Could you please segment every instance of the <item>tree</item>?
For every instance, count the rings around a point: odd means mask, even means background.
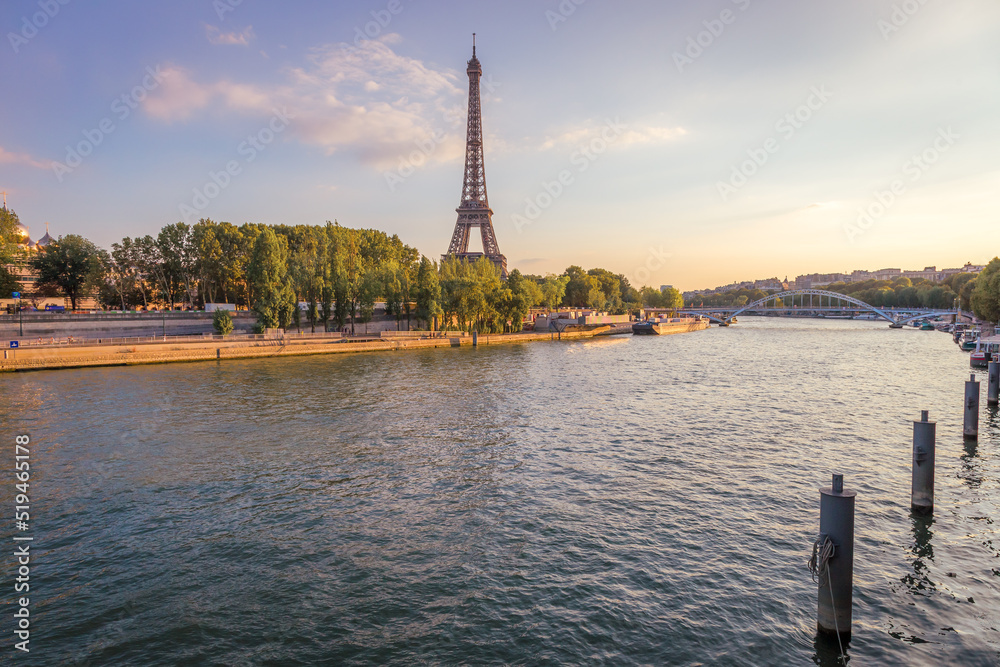
[[[967,311],[971,310],[971,295],[976,285],[976,276],[972,279],[964,282],[959,293],[960,297],[960,309]]]
[[[619,289],[625,310],[632,310],[638,307],[641,301],[641,297],[639,291],[631,286],[630,282],[624,274],[618,274],[619,284]]]
[[[213,327],[217,334],[225,336],[233,332],[234,326],[232,319],[228,311],[223,309],[218,309],[214,312],[213,319]]]
[[[128,237],[124,237],[120,243],[113,243],[111,251],[107,258],[107,273],[116,280],[116,288],[122,300],[122,307],[126,308],[130,306],[148,306],[147,295],[148,291],[147,276],[144,266],[139,239],[135,241]]]
[[[178,295],[192,307],[197,254],[193,244],[191,227],[182,222],[162,227],[155,242],[161,263],[159,274],[167,301],[172,309]]]
[[[541,285],[534,279],[525,276],[522,284],[522,288],[527,305],[529,308],[542,305],[545,297]]]
[[[257,237],[266,229],[264,225],[252,223],[245,223],[238,228],[237,234],[231,234],[228,240],[234,244],[232,259],[235,276],[237,281],[235,288],[242,291],[242,300],[249,309],[255,301],[254,287],[250,275],[249,267]],[[226,251],[225,244],[223,244],[224,253]]]
[[[223,249],[216,233],[218,225],[209,219],[202,219],[191,228],[191,245],[194,255],[193,267],[197,283],[197,292],[203,304],[216,302],[216,292],[222,287],[223,264]]]
[[[293,253],[289,261],[289,271],[298,300],[304,300],[307,305],[307,318],[311,327],[311,331],[315,333],[315,326],[329,278],[329,263],[327,257],[327,235],[321,228],[305,227],[298,246]]]
[[[662,298],[661,296],[662,307],[669,308],[675,310],[681,308],[684,306],[682,294],[675,287],[668,287],[662,291]]]
[[[438,275],[438,268],[435,263],[429,260],[426,256],[422,256],[417,270],[416,287],[416,315],[418,322],[425,322],[427,330],[433,330],[433,319],[442,315],[441,304],[441,288]]]
[[[568,277],[563,301],[564,305],[571,307],[586,307],[590,299],[590,293],[593,287],[590,277],[580,266],[572,265],[566,269],[563,275]]]
[[[371,321],[373,317],[376,300],[383,285],[382,278],[383,273],[378,266],[370,266],[365,268],[362,274],[357,294],[358,314],[357,318],[365,327],[365,334],[367,334],[367,323]]]
[[[956,294],[961,294],[962,290],[967,283],[975,279],[978,274],[974,273],[968,273],[964,272],[962,273],[954,274],[950,276],[943,281],[945,285],[949,286]]]
[[[466,271],[466,278],[463,282],[467,287],[466,309],[470,316],[469,329],[484,333],[497,333],[503,330],[506,322],[496,307],[502,298],[504,286],[499,269],[488,258],[481,256],[475,263],[462,262]]]
[[[121,265],[117,262],[114,255],[102,249],[98,249],[98,262],[100,266],[100,272],[101,279],[98,288],[98,301],[102,306],[111,307],[116,307],[120,306],[122,310],[126,310],[126,297],[129,268]]]
[[[295,296],[288,278],[287,263],[288,252],[286,238],[278,236],[270,227],[265,227],[261,233],[256,237],[248,269],[248,281],[252,286],[255,297],[253,308],[261,328],[287,327],[292,317],[293,309],[297,307]]]
[[[355,333],[355,320],[363,287],[364,269],[358,240],[352,230],[337,228],[342,231],[338,236],[334,251],[331,255],[331,271],[334,287],[334,314],[339,326],[343,326],[349,316],[351,323],[351,333]]]
[[[0,266],[0,295],[5,295],[1,298],[7,298],[15,292],[19,291],[19,283],[16,276],[5,266]]]
[[[40,288],[51,287],[60,289],[70,300],[72,309],[76,310],[78,301],[85,290],[97,284],[101,276],[101,269],[99,257],[99,249],[90,241],[78,235],[70,234],[44,247],[32,261],[32,266],[37,274],[36,286]]]
[[[598,268],[588,270],[588,275],[598,280],[599,288],[603,294],[602,302],[600,306],[594,306],[601,310],[606,310],[614,314],[619,314],[624,312],[621,288],[622,284],[622,280],[620,276],[604,269]]]
[[[14,211],[3,207],[0,211],[0,297],[6,298],[13,292],[18,290],[18,280],[8,267],[18,264],[22,259],[19,244],[23,238],[19,228],[20,223],[18,217]]]
[[[980,319],[995,323],[1000,322],[1000,258],[995,257],[980,273],[975,281],[975,285],[971,292],[970,299],[972,310]]]
[[[243,229],[226,222],[220,222],[214,230],[215,239],[219,244],[220,248],[219,271],[219,279],[223,302],[239,304],[241,301],[240,297],[245,296],[244,305],[249,305],[246,278],[246,269],[249,259],[249,250],[253,248],[248,242]]]
[[[543,295],[541,303],[545,308],[552,309],[558,308],[564,300],[568,283],[570,279],[567,275],[558,276],[551,274],[546,276],[541,286]]]
[[[946,286],[936,285],[922,292],[922,305],[929,308],[940,309],[945,309],[952,308],[955,302],[956,296],[952,290]]]
[[[597,278],[590,276],[591,286],[587,296],[586,305],[589,307],[599,311],[603,311],[607,308],[608,300],[603,290],[601,289],[600,282]]]
[[[488,258],[480,257],[475,263],[453,258],[442,261],[440,273],[441,298],[444,326],[456,323],[459,328],[465,331],[477,331],[481,333],[499,332],[503,330],[506,320],[497,310],[505,296],[501,291],[506,289],[500,278],[499,270]]]
[[[407,247],[407,251],[401,263],[399,274],[402,304],[407,323],[407,330],[410,331],[411,312],[416,295],[416,277],[418,266],[419,253],[414,249]]]
[[[537,290],[537,284],[530,280],[524,278],[517,268],[510,272],[504,292],[510,293],[502,295],[504,307],[502,311],[503,319],[509,322],[509,331],[516,333],[523,329],[523,323],[529,313],[530,303],[528,293],[531,285]]]
[[[150,235],[135,240],[139,271],[148,282],[153,299],[163,304],[170,303],[170,297],[169,292],[171,288],[166,272],[166,267],[157,240]],[[155,297],[159,294],[159,298]]]
[[[648,286],[644,286],[639,290],[641,303],[648,308],[658,308],[663,307],[663,293],[659,290]],[[712,305],[732,305],[728,303],[726,304],[709,304]]]
[[[390,259],[381,264],[378,269],[379,292],[382,296],[385,303],[386,314],[394,317],[397,324],[397,331],[400,330],[400,323],[403,313],[405,297],[403,283],[405,279],[403,270],[395,259]]]

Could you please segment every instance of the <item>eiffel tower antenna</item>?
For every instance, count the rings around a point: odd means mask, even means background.
[[[489,206],[486,187],[481,117],[480,84],[482,69],[476,54],[475,33],[473,33],[473,54],[467,65],[469,84],[467,143],[463,186],[460,205],[456,210],[458,217],[448,251],[442,258],[454,257],[473,262],[484,255],[499,268],[504,279],[507,275],[506,259],[499,249],[492,222],[492,211]],[[483,253],[469,252],[470,233],[473,227],[479,227],[483,249]]]

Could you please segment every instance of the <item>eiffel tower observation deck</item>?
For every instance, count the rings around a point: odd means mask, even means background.
[[[492,222],[492,211],[489,206],[486,186],[481,117],[480,86],[482,67],[476,55],[475,34],[473,34],[473,54],[467,65],[467,72],[469,79],[469,92],[466,157],[463,188],[460,206],[456,209],[458,217],[448,251],[442,258],[456,257],[468,261],[476,261],[484,255],[499,268],[504,279],[507,275],[506,258],[500,251]],[[478,226],[482,241],[483,252],[469,252],[470,231]]]

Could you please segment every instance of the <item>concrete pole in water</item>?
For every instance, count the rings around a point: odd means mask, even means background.
[[[911,510],[927,514],[933,510],[934,480],[936,436],[936,423],[928,420],[929,416],[928,411],[921,411],[921,421],[914,421],[913,430],[912,473],[911,496]]]
[[[472,333],[472,343],[473,347],[478,346],[478,332],[474,330]]]
[[[975,378],[975,374],[970,374],[970,380],[965,383],[965,400],[964,423],[963,435],[968,438],[978,439],[979,409],[980,384]]]
[[[849,639],[851,634],[852,611],[854,531],[855,501],[856,491],[843,489],[843,474],[834,474],[831,488],[821,488],[820,525],[821,540],[824,535],[833,543],[834,551],[827,562],[825,575],[821,571],[819,576],[817,628],[820,633],[839,635],[843,639]]]
[[[997,406],[1000,399],[1000,360],[994,360],[989,362],[988,371],[988,382],[987,405],[993,406]]]

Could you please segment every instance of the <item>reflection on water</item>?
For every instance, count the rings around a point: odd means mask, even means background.
[[[910,517],[912,524],[913,542],[909,550],[912,558],[912,572],[905,575],[902,581],[914,595],[927,595],[931,591],[935,590],[935,585],[928,575],[929,570],[928,563],[934,561],[934,548],[931,541],[933,534],[931,528],[935,522],[933,516],[911,510]]]
[[[964,454],[961,458],[963,465],[959,476],[974,490],[978,490],[983,482],[982,471],[982,462],[978,455],[979,445],[978,441],[966,438],[964,441]]]
[[[835,636],[825,634],[817,633],[813,644],[814,652],[812,656],[813,663],[822,667],[836,667],[848,664],[852,661],[852,657],[850,647],[850,640],[843,640],[842,645]],[[843,653],[840,652],[843,647]]]
[[[985,416],[978,443],[961,441],[961,403],[968,358],[945,336],[863,322],[742,318],[737,326],[683,335],[423,351],[17,374],[0,378],[0,419],[32,434],[39,576],[36,602],[39,664],[507,664],[838,664],[839,647],[815,636],[816,588],[804,567],[818,524],[818,490],[838,471],[857,492],[854,631],[848,654],[860,664],[994,665],[1000,662],[1000,637],[992,610],[1000,608],[997,522],[1000,482],[996,416]],[[911,516],[909,509],[911,420],[930,409],[939,432],[934,516]],[[3,485],[0,502],[11,501],[9,485]]]

